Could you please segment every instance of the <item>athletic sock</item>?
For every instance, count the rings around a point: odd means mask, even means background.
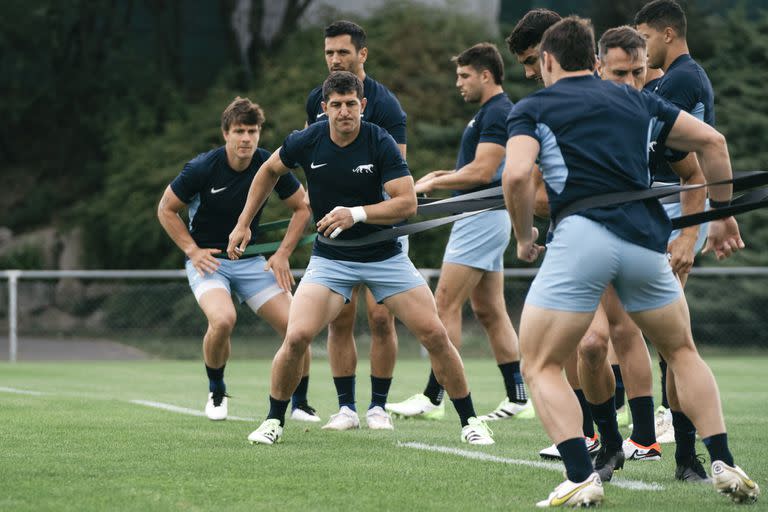
[[[652,396],[643,396],[627,400],[631,412],[633,424],[631,438],[636,443],[646,447],[656,443],[653,400]]]
[[[684,413],[672,410],[672,420],[676,445],[675,460],[679,463],[689,460],[695,456],[695,439],[696,431],[695,427],[689,418]]]
[[[568,480],[577,483],[585,481],[591,475],[594,470],[593,465],[586,446],[584,438],[572,438],[557,444],[557,449],[561,456],[566,469],[566,473]]]
[[[734,462],[733,457],[728,447],[727,433],[721,433],[723,434],[718,434],[705,438],[702,440],[709,452],[711,461],[719,460],[732,467],[734,467]]]
[[[592,414],[589,405],[583,392],[581,389],[575,389],[573,390],[577,397],[582,411],[583,419],[583,430],[584,436],[592,438],[595,434]]]
[[[284,426],[285,422],[285,417],[287,408],[291,400],[278,400],[269,395],[270,408],[266,419],[278,419],[280,423],[280,426]]]
[[[502,374],[508,399],[513,402],[521,404],[526,402],[528,399],[520,370],[520,361],[514,361],[509,363],[499,364],[498,366]]]
[[[659,363],[661,378],[661,387],[662,399],[661,404],[664,408],[668,409],[670,408],[667,396],[666,381],[667,383],[667,363],[662,356],[659,356]]]
[[[430,400],[433,405],[438,405],[442,402],[444,395],[444,389],[438,382],[433,371],[431,369],[427,385],[424,391],[424,395]]]
[[[468,419],[471,417],[475,417],[476,415],[470,393],[466,397],[454,399],[451,400],[460,418],[461,423],[462,427],[468,425]]]
[[[355,402],[355,375],[350,376],[338,377],[333,377],[334,384],[336,388],[339,406],[340,409],[343,406],[349,407],[351,410],[356,411]]]
[[[392,382],[392,378],[381,378],[370,375],[371,383],[371,402],[368,409],[378,406],[384,408],[386,403],[389,390]]]
[[[621,449],[623,442],[623,438],[619,430],[616,417],[616,411],[613,396],[607,401],[600,404],[589,404],[594,420],[598,427],[600,433],[601,441],[607,448],[615,451]]]
[[[293,394],[291,398],[292,405],[292,409],[296,409],[300,405],[308,403],[307,397],[309,377],[308,375],[302,377],[299,384]]]
[[[225,365],[217,369],[209,367],[205,365],[207,375],[209,379],[209,392],[216,394],[224,394],[226,391],[226,386],[224,380],[224,371],[226,364]]]
[[[622,376],[621,370],[619,364],[611,365],[611,366],[615,379],[615,407],[617,410],[625,405],[625,389]]]

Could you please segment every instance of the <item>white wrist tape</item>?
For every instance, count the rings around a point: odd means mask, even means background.
[[[352,217],[355,224],[359,222],[365,222],[367,219],[367,214],[362,206],[355,207],[349,208]]]

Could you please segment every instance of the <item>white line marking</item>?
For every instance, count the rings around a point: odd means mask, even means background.
[[[131,403],[178,413],[204,417],[205,413],[202,411],[176,406],[171,404],[167,404],[159,402],[140,400],[130,400]],[[234,416],[229,415],[226,419],[237,421],[255,422],[256,418],[250,418]]]
[[[12,393],[17,394],[27,395],[40,396],[47,394],[46,393],[35,391],[25,390],[7,387],[0,387],[0,392]]]
[[[421,450],[460,456],[471,459],[515,465],[519,465],[555,471],[562,474],[563,469],[563,465],[559,463],[506,458],[493,455],[481,452],[465,450],[450,447],[431,445],[414,442],[398,442],[397,446]],[[664,489],[663,486],[657,483],[647,483],[640,481],[621,478],[617,477],[609,482],[617,487],[633,490],[648,491],[660,491]]]

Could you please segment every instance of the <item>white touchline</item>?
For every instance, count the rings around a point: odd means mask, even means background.
[[[559,463],[526,460],[501,457],[481,452],[465,450],[449,447],[433,445],[415,442],[398,442],[397,446],[440,453],[455,455],[471,459],[515,465],[520,465],[555,471],[562,474],[563,470],[563,465]],[[661,491],[665,488],[657,483],[648,483],[640,481],[614,477],[609,483],[618,487],[632,490],[647,491]]]
[[[45,393],[36,391],[25,390],[7,387],[0,387],[0,392],[28,395],[39,396],[45,395]]]
[[[205,416],[204,412],[199,410],[181,407],[169,404],[158,402],[142,400],[130,400],[130,403],[146,406],[173,412],[195,416]],[[227,420],[255,422],[256,418],[248,418],[228,415]]]

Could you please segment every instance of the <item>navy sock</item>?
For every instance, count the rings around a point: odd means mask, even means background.
[[[498,365],[503,377],[505,387],[508,399],[513,402],[518,403],[525,403],[528,399],[520,370],[520,361],[514,361],[512,362]]]
[[[659,356],[659,364],[661,375],[661,386],[662,398],[661,405],[665,408],[669,409],[670,408],[667,396],[666,384],[667,380],[667,363],[662,356]]]
[[[371,402],[368,409],[378,406],[384,408],[386,403],[389,390],[392,382],[392,378],[381,378],[370,375],[371,383]]]
[[[586,480],[591,475],[594,470],[592,462],[587,450],[586,444],[584,438],[572,438],[557,444],[557,448],[562,458],[565,467],[568,480],[578,483]]]
[[[270,404],[270,408],[266,419],[278,419],[280,423],[280,426],[284,426],[285,422],[285,416],[287,408],[291,400],[278,400],[274,398],[270,394],[269,400]]]
[[[351,410],[356,411],[355,402],[355,375],[350,376],[338,377],[333,377],[334,384],[336,388],[339,406],[339,407],[346,406],[350,408]]]
[[[296,409],[300,405],[308,403],[307,397],[309,377],[308,375],[302,377],[299,384],[293,394],[291,398],[292,404],[292,409]]]
[[[217,394],[224,394],[226,391],[226,386],[224,380],[224,373],[225,365],[217,369],[211,368],[206,365],[205,367],[209,381],[209,392]]]
[[[631,438],[633,441],[643,446],[649,446],[656,442],[655,429],[653,399],[650,395],[642,397],[638,397],[628,400],[633,422],[633,428]]]
[[[623,438],[618,428],[614,398],[613,396],[609,400],[601,404],[589,404],[594,420],[598,427],[600,433],[601,441],[608,449],[615,450],[621,449],[623,442]]]
[[[718,434],[705,438],[702,440],[709,452],[711,461],[719,460],[732,467],[735,465],[734,462],[733,457],[728,447],[727,433],[721,433],[723,434]]]
[[[424,391],[424,395],[427,396],[434,405],[438,405],[442,402],[444,395],[444,389],[438,382],[433,371],[431,369],[427,385]]]
[[[625,405],[625,389],[622,377],[620,366],[617,364],[611,366],[615,379],[615,407],[617,410]]]
[[[695,427],[689,418],[684,413],[672,410],[672,420],[676,445],[675,460],[679,463],[695,457],[695,439],[696,431]]]
[[[583,419],[583,432],[585,437],[594,437],[595,434],[592,414],[589,405],[583,392],[581,389],[575,389],[573,390],[577,397],[582,411]]]
[[[451,399],[456,410],[460,418],[461,423],[462,427],[468,425],[468,418],[476,416],[470,392],[466,397],[454,399]]]

